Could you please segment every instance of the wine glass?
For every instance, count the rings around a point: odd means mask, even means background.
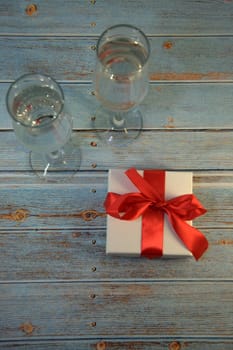
[[[94,86],[96,97],[101,103],[92,119],[94,128],[98,130],[100,137],[104,138],[107,143],[115,145],[121,145],[126,143],[137,137],[142,129],[143,119],[138,106],[143,100],[147,93],[149,84],[148,77],[148,61],[150,54],[150,45],[148,39],[142,31],[135,27],[130,25],[120,24],[111,27],[104,31],[98,40],[96,49],[97,57],[96,67],[94,75]]]
[[[7,93],[6,100],[7,109],[12,118],[12,122],[15,133],[18,138],[30,151],[30,165],[37,175],[45,179],[53,179],[49,176],[58,171],[68,171],[72,177],[79,168],[81,159],[79,149],[75,146],[71,137],[72,133],[72,117],[65,111],[64,104],[64,95],[62,90],[56,81],[49,76],[38,74],[26,74],[21,77],[11,84]]]

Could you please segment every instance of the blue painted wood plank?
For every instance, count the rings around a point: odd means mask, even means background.
[[[232,282],[188,282],[157,282],[121,283],[117,282],[105,283],[38,283],[8,283],[0,284],[1,304],[0,335],[1,340],[8,339],[23,340],[28,338],[25,329],[31,329],[30,339],[38,339],[70,337],[78,339],[88,334],[88,337],[103,338],[108,336],[117,337],[131,337],[158,340],[165,339],[169,337],[199,337],[209,340],[219,338],[232,340]],[[89,297],[94,293],[95,297]]]
[[[126,146],[116,147],[109,146],[99,138],[105,132],[98,134],[94,131],[81,131],[75,132],[73,140],[82,155],[81,170],[107,170],[111,168],[126,168],[134,166],[139,169],[149,168],[174,169],[183,170],[187,169],[198,170],[205,170],[209,169],[216,170],[232,170],[233,158],[232,147],[233,131],[229,130],[210,130],[205,131],[179,130],[166,129],[164,130],[142,132],[138,138],[132,142]],[[0,140],[1,155],[0,156],[0,171],[30,171],[28,153],[25,149],[19,142],[13,132],[2,132]]]
[[[0,349],[12,350],[21,348],[25,350],[50,350],[54,349],[59,350],[107,350],[158,350],[170,349],[173,350],[177,349],[198,350],[202,349],[203,350],[217,350],[221,349],[228,350],[232,350],[232,341],[216,340],[217,341],[195,340],[190,340],[189,338],[180,341],[174,338],[174,340],[160,341],[134,340],[126,339],[128,340],[110,339],[103,338],[105,339],[91,340],[78,340],[74,341],[69,339],[65,341],[61,340],[47,341],[40,341],[30,340],[7,342],[0,343]]]
[[[59,38],[53,37],[53,39],[46,37],[37,37],[39,38],[29,37],[25,38],[11,37],[0,37],[0,48],[3,53],[0,58],[1,75],[1,80],[15,79],[16,77],[26,73],[35,72],[42,72],[51,75],[56,79],[71,80],[90,80],[94,66],[95,51],[92,48],[96,41],[94,38],[68,38]]]
[[[1,81],[10,81],[15,79],[22,74],[33,72],[41,72],[52,75],[56,80],[75,81],[91,81],[93,78],[93,72],[95,68],[95,59],[96,53],[94,49],[97,41],[95,37],[68,38],[62,37],[16,37],[4,36],[0,38],[0,49],[2,53],[0,57],[0,65]],[[233,81],[233,68],[232,55],[233,37],[223,36],[219,37],[150,37],[151,49],[151,54],[149,72],[151,81]]]
[[[106,189],[107,180],[106,176],[102,176],[94,175],[94,179],[89,174],[82,174],[78,175],[73,182],[70,178],[65,187],[59,181],[57,185],[52,183],[42,184],[40,180],[33,184],[28,183],[19,185],[20,179],[15,179],[15,184],[1,186],[1,194],[3,202],[1,208],[1,228],[5,227],[7,229],[15,226],[22,229],[24,225],[34,228],[47,227],[54,228],[54,223],[57,229],[63,227],[63,222],[67,228],[85,227],[89,228],[97,226],[100,227],[105,225],[105,218],[103,204],[103,197],[106,193]],[[19,218],[17,215],[18,209],[20,209],[19,214]],[[37,223],[33,222],[36,218]],[[10,213],[14,216],[8,216]],[[94,210],[93,214],[90,210]]]
[[[194,34],[198,35],[203,34],[209,35],[218,34],[232,34],[232,19],[233,7],[231,1],[215,1],[210,3],[208,0],[200,1],[194,0],[185,2],[181,0],[172,1],[166,0],[149,0],[145,1],[141,0],[134,1],[130,0],[126,1],[122,0],[115,1],[111,0],[107,2],[103,0],[91,1],[67,1],[65,8],[62,0],[45,2],[41,0],[36,0],[37,11],[25,11],[27,7],[30,3],[12,0],[7,2],[0,1],[0,33],[23,34],[65,34],[70,35],[99,34],[107,27],[114,24],[123,23],[129,23],[140,27],[145,31],[157,35],[161,35],[174,33],[179,35],[186,34]],[[133,17],[128,15],[133,13]]]
[[[6,232],[10,229],[22,230],[47,229],[69,229],[73,230],[86,229],[105,229],[106,225],[106,218],[103,203],[107,193],[107,173],[99,174],[94,171],[91,173],[82,173],[72,180],[69,180],[66,184],[60,183],[44,184],[32,177],[25,181],[25,178],[15,177],[11,184],[4,180],[5,174],[2,174],[0,188],[1,204],[0,211],[1,229]],[[224,229],[225,228],[231,230],[233,225],[231,215],[229,215],[233,209],[232,199],[233,195],[233,176],[222,176],[217,173],[213,172],[211,176],[202,178],[201,172],[197,177],[194,172],[194,193],[208,210],[207,214],[201,217],[196,219],[194,223],[200,228],[210,230],[214,228]],[[214,177],[215,183],[212,182]],[[94,210],[93,214],[90,210]],[[24,185],[22,181],[26,182]]]
[[[209,229],[203,228],[202,230],[209,242],[209,249],[197,263],[194,258],[176,259],[153,259],[110,256],[105,254],[106,240],[106,229],[89,228],[85,229],[79,227],[65,230],[59,229],[50,230],[46,228],[33,230],[20,229],[20,224],[17,230],[0,231],[0,281],[32,281],[45,280],[48,284],[51,280],[100,281],[98,282],[119,280],[128,282],[147,280],[167,280],[171,282],[182,279],[195,280],[212,280],[217,281],[231,279],[233,274],[232,239],[232,229],[215,228]]]
[[[229,129],[233,128],[233,120],[232,116],[233,104],[233,83],[226,84],[222,83],[208,83],[204,84],[194,83],[190,84],[186,83],[173,84],[167,83],[151,84],[148,95],[139,107],[143,115],[143,129],[206,129],[204,128],[213,129]],[[87,84],[66,84],[60,84],[65,94],[66,108],[73,117],[74,128],[78,130],[81,129],[91,129],[93,126],[91,122],[91,118],[94,114],[99,104],[93,93],[93,87],[91,83]],[[6,110],[5,101],[5,97],[10,84],[3,82],[0,86],[0,129],[7,130],[11,130],[12,126],[10,118]]]

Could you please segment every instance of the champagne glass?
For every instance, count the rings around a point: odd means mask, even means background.
[[[72,133],[72,119],[70,115],[66,113],[64,106],[64,95],[62,90],[56,81],[49,76],[38,74],[26,74],[21,77],[11,84],[7,93],[6,100],[7,109],[12,118],[12,122],[15,133],[18,138],[30,151],[30,164],[35,173],[41,177],[46,179],[50,179],[50,175],[58,171],[68,171],[72,176],[79,168],[81,159],[78,147],[75,147],[71,137]]]
[[[148,61],[150,54],[150,45],[148,40],[144,33],[134,26],[122,24],[113,26],[104,31],[98,41],[96,50],[97,56],[96,67],[94,77],[94,85],[96,97],[102,103],[92,119],[94,128],[101,132],[99,134],[107,143],[115,145],[122,145],[132,140],[138,136],[142,128],[143,119],[138,106],[143,100],[147,93],[149,84],[148,79]]]

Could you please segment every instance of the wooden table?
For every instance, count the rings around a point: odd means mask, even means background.
[[[103,350],[128,349],[141,350],[180,349],[225,350],[232,349],[233,343],[232,289],[233,257],[232,253],[233,235],[233,0],[199,1],[140,0],[44,1],[6,1],[0,0],[0,178],[1,218],[0,242],[0,349],[42,349]],[[128,168],[132,166],[139,168],[158,168],[170,170],[192,170],[194,177],[194,192],[209,211],[194,222],[208,239],[211,246],[198,263],[192,258],[176,260],[154,260],[112,257],[105,254],[106,232],[106,218],[102,205],[107,192],[107,177],[109,168]],[[152,49],[150,65],[150,92],[140,107],[144,115],[144,128],[140,138],[126,148],[118,149],[104,146],[91,126],[91,118],[98,104],[93,92],[92,75],[95,64],[95,46],[100,33],[109,26],[118,23],[128,23],[138,26],[148,35]],[[60,82],[74,118],[74,129],[82,155],[81,171],[68,183],[43,183],[31,172],[28,162],[28,153],[16,138],[5,105],[5,95],[10,83],[22,74],[39,71],[51,75]]]

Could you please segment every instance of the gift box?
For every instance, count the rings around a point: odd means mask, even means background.
[[[125,170],[114,169],[109,170],[108,185],[108,194],[105,201],[105,206],[107,214],[106,254],[133,256],[139,256],[143,255],[149,258],[158,257],[168,258],[183,257],[189,257],[194,255],[197,260],[203,253],[207,249],[208,243],[205,237],[196,229],[192,227],[192,219],[207,212],[204,208],[192,193],[192,172],[181,172],[150,170],[139,170],[131,169],[125,172]],[[151,253],[150,248],[155,250],[155,253]]]

